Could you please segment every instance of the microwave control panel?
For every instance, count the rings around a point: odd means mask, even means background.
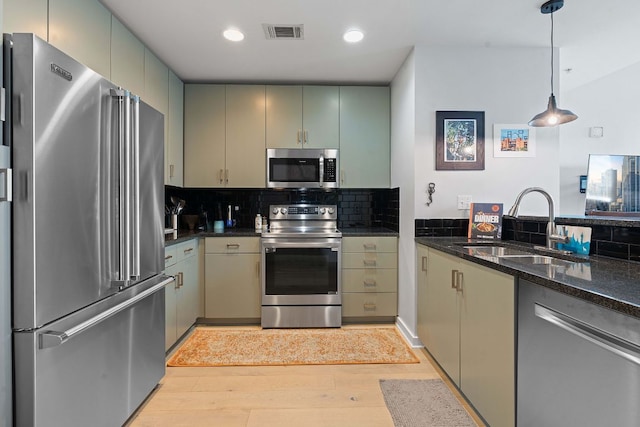
[[[324,171],[323,182],[337,182],[336,169],[336,158],[324,158]]]

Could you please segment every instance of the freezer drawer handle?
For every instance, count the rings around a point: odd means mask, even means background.
[[[119,304],[63,332],[55,331],[45,331],[39,334],[39,346],[41,349],[59,346],[75,336],[105,320],[130,307],[150,295],[160,290],[176,279],[173,277],[167,277],[166,279],[126,301]]]
[[[633,343],[612,335],[607,332],[561,313],[536,303],[534,309],[535,315],[540,318],[549,322],[565,330],[621,357],[635,364],[640,365],[640,347]]]

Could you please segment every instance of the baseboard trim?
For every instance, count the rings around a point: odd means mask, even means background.
[[[411,333],[410,330],[401,318],[397,316],[396,321],[396,325],[404,337],[411,346],[413,348],[422,348],[424,347],[419,338]]]

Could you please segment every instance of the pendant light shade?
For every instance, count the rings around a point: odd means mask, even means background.
[[[549,0],[541,6],[541,13],[551,15],[551,94],[548,101],[547,109],[533,117],[528,123],[529,126],[536,127],[546,127],[555,126],[576,120],[578,116],[571,111],[558,108],[554,94],[553,81],[554,73],[553,50],[553,13],[561,8],[564,4],[564,0]]]

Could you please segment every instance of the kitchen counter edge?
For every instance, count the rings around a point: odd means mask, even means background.
[[[416,237],[414,242],[444,252],[516,277],[521,278],[559,292],[576,297],[581,299],[624,314],[640,318],[640,264],[630,261],[625,261],[596,256],[589,256],[590,266],[593,274],[597,276],[603,276],[607,279],[587,281],[563,275],[559,278],[552,278],[539,271],[534,272],[497,263],[464,253],[464,248],[460,243],[468,240],[463,237]],[[510,242],[500,241],[496,244],[519,245],[531,250],[531,246],[517,242]]]

